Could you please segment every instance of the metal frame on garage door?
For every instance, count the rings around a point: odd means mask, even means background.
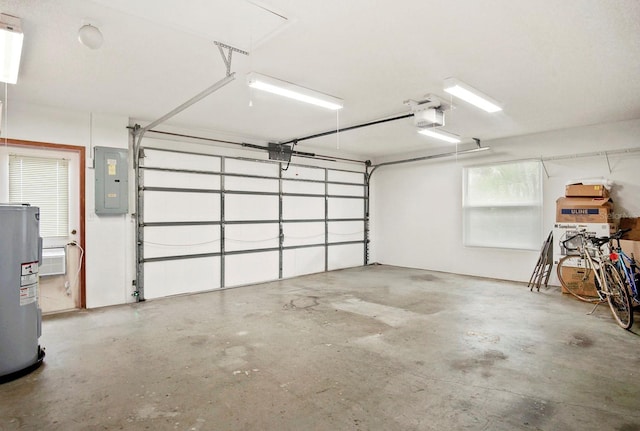
[[[141,162],[138,170],[137,283],[135,294],[139,300],[175,294],[210,290],[279,279],[310,273],[366,264],[368,249],[368,190],[364,165],[362,171],[338,169],[291,163],[288,170],[281,169],[281,162],[147,147],[141,149]]]

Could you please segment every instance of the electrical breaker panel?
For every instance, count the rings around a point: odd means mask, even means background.
[[[127,159],[128,151],[127,149],[104,147],[94,147],[95,152],[94,156],[95,178],[95,213],[99,215],[104,214],[126,214],[128,211],[128,163]]]

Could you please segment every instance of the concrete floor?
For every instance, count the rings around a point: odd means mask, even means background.
[[[562,295],[554,288],[534,294],[521,284],[386,266],[370,266],[229,290],[48,317],[44,321],[41,342],[47,352],[44,366],[20,380],[0,385],[0,430],[387,430],[640,430],[640,325],[627,332],[616,325],[607,306],[600,306],[594,315],[585,315],[592,307]]]

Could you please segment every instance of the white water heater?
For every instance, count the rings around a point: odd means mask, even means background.
[[[44,352],[40,347],[38,341],[41,334],[41,312],[38,302],[38,269],[41,258],[42,244],[39,234],[39,208],[26,205],[0,204],[0,383],[15,379],[32,371],[40,365],[44,357]]]

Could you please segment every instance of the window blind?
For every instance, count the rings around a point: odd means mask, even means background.
[[[69,230],[69,171],[68,160],[52,158],[35,157],[11,154],[9,158],[9,202],[14,203],[26,203],[40,208],[40,235],[44,238],[67,237]]]
[[[463,184],[463,237],[465,246],[473,246],[537,250],[542,240],[542,210],[543,196],[541,163],[535,160],[464,168]]]

